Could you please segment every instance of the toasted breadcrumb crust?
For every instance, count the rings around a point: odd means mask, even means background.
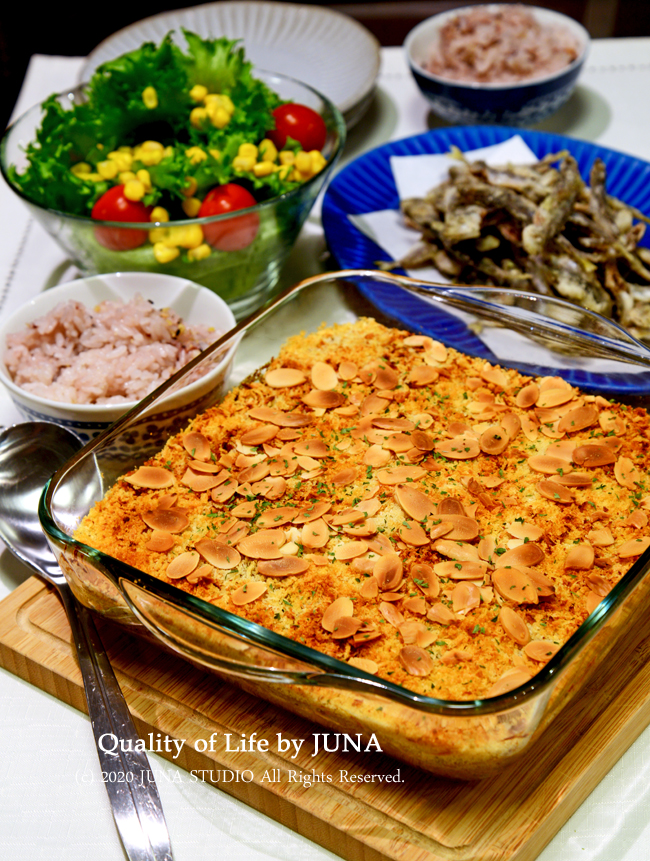
[[[559,377],[533,379],[446,348],[440,342],[364,320],[290,338],[273,361],[192,422],[143,467],[119,479],[82,522],[74,537],[196,596],[290,638],[423,695],[459,702],[488,697],[514,688],[538,672],[649,545],[646,459],[650,440],[648,413],[577,391]]]

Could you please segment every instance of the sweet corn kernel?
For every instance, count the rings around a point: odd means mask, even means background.
[[[276,172],[277,172],[282,180],[286,180],[293,169],[291,164],[286,164],[275,167]]]
[[[158,99],[156,91],[153,86],[147,86],[144,90],[142,94],[142,99],[145,106],[149,109],[155,109],[158,105]]]
[[[195,178],[189,176],[185,178],[185,185],[182,191],[183,195],[187,197],[191,197],[195,194],[197,187],[197,182]]]
[[[223,106],[212,104],[206,109],[211,123],[216,128],[222,129],[229,123],[231,115]]]
[[[309,174],[311,170],[311,159],[308,153],[303,151],[299,151],[296,155],[294,164],[296,169],[302,173]]]
[[[233,160],[232,164],[234,169],[244,171],[251,171],[255,164],[255,157],[248,157],[236,156]]]
[[[150,221],[155,222],[169,222],[169,213],[164,207],[160,206],[156,206],[151,210],[150,217]]]
[[[295,152],[288,150],[279,153],[279,158],[280,164],[285,165],[292,165],[295,160]]]
[[[235,106],[231,99],[228,95],[224,94],[221,97],[223,106],[228,113],[232,115],[235,110]]]
[[[174,152],[173,146],[169,145],[163,149],[163,158],[173,156]]]
[[[230,115],[234,114],[235,107],[230,97],[224,94],[219,94],[211,93],[206,96],[204,101],[207,108],[211,106],[218,107],[222,107]]]
[[[136,172],[136,177],[144,186],[146,191],[150,191],[152,187],[149,171],[145,169],[141,169]]]
[[[209,154],[217,161],[221,159],[221,153],[219,150],[215,149],[209,149]]]
[[[134,201],[139,201],[145,196],[146,190],[144,184],[138,179],[132,179],[124,184],[124,196],[128,199]]]
[[[162,242],[167,246],[174,247],[182,247],[188,249],[195,248],[202,244],[204,239],[202,228],[197,224],[180,227],[176,227],[168,228],[167,235]]]
[[[153,246],[153,252],[157,262],[164,264],[170,262],[179,256],[181,251],[176,247],[170,247],[157,241]]]
[[[189,92],[190,98],[194,101],[199,102],[203,101],[208,93],[208,89],[204,85],[196,84],[191,88]]]
[[[207,111],[205,107],[195,107],[190,114],[190,124],[197,129],[201,129],[209,119]]]
[[[158,151],[162,152],[164,146],[158,141],[148,140],[141,143],[140,148],[144,151]]]
[[[78,177],[84,177],[91,173],[92,169],[91,165],[85,162],[79,162],[74,165],[70,169],[73,174]]]
[[[244,143],[239,146],[238,151],[238,156],[243,158],[252,157],[253,159],[257,159],[258,153],[258,148],[255,144],[249,143]]]
[[[197,216],[201,206],[201,202],[198,198],[194,197],[190,197],[182,202],[181,206],[184,212],[189,218],[193,218]]]
[[[327,161],[320,151],[316,150],[311,150],[309,154],[311,162],[311,170],[312,174],[316,174],[326,166]]]
[[[148,238],[152,245],[160,244],[164,244],[169,232],[168,228],[158,227],[160,228],[154,228],[148,231]]]
[[[278,155],[277,149],[274,143],[268,139],[263,139],[259,146],[259,156],[262,161],[276,162]]]
[[[202,243],[202,244],[194,248],[189,249],[187,255],[190,260],[195,261],[201,260],[207,258],[211,253],[211,247],[206,243]]]
[[[123,185],[132,180],[136,179],[135,173],[131,171],[124,171],[119,173],[118,178],[119,182]]]
[[[83,174],[82,177],[85,180],[96,182],[103,181],[104,178],[97,172],[91,172],[93,173]]]
[[[274,164],[270,161],[262,161],[255,164],[253,168],[253,172],[256,177],[260,177],[267,176],[274,172]]]
[[[133,159],[131,152],[117,151],[113,151],[108,154],[107,158],[116,164],[118,171],[130,170]]]
[[[194,165],[198,164],[208,158],[207,154],[204,150],[197,146],[189,147],[185,152],[185,156],[189,158],[191,163]]]
[[[97,172],[105,179],[114,179],[118,173],[118,165],[113,160],[108,160],[97,163]]]

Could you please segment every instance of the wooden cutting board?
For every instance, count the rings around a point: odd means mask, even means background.
[[[650,721],[650,619],[601,668],[578,701],[566,709],[527,753],[496,777],[473,783],[445,780],[400,763],[374,750],[360,753],[319,753],[314,757],[314,734],[325,730],[255,698],[99,619],[102,636],[142,738],[186,740],[176,764],[192,772],[202,770],[204,779],[349,861],[532,861]],[[82,681],[73,653],[68,623],[55,593],[33,577],[0,602],[0,665],[78,709],[86,710]],[[285,739],[305,740],[297,757],[277,751],[277,732]],[[269,751],[249,750],[252,734],[269,741]],[[194,750],[205,746],[215,732],[214,752]],[[380,776],[397,778],[392,782],[378,781]]]

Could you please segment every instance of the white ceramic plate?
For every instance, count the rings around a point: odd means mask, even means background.
[[[227,0],[155,15],[130,25],[107,38],[92,51],[81,70],[79,82],[87,81],[98,66],[148,41],[159,42],[170,31],[175,30],[174,38],[182,48],[186,45],[180,28],[189,30],[204,38],[225,36],[242,40],[246,56],[258,68],[281,73],[305,82],[328,97],[341,111],[349,128],[357,121],[368,106],[374,89],[380,63],[380,46],[374,36],[360,24],[348,16],[327,8],[289,3]]]

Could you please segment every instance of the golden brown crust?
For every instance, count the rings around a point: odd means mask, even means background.
[[[119,480],[84,520],[75,537],[184,590],[286,636],[422,694],[450,700],[476,699],[513,688],[539,670],[650,543],[647,521],[645,461],[650,438],[648,414],[573,390],[560,378],[531,379],[458,353],[432,340],[364,320],[289,339],[275,360],[171,440],[147,466]]]

